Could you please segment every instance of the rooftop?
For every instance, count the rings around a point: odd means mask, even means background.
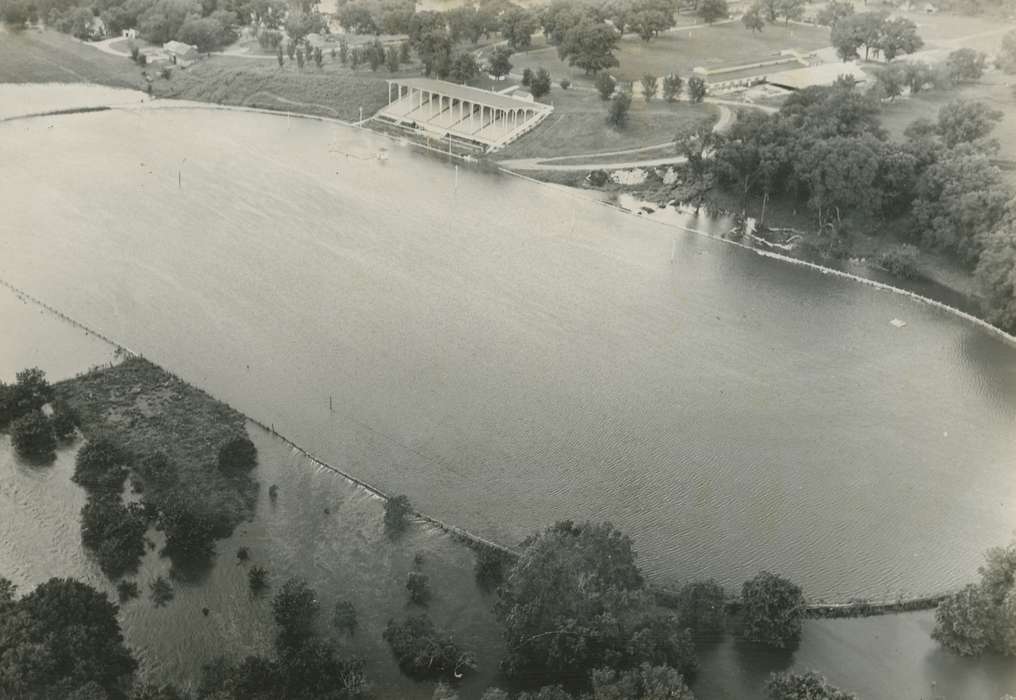
[[[808,67],[788,70],[770,74],[766,76],[766,81],[770,84],[790,89],[797,90],[813,86],[833,84],[840,75],[848,75],[858,82],[864,82],[868,77],[859,66],[853,63],[828,63]]]
[[[387,83],[438,93],[444,96],[470,102],[481,103],[486,106],[506,110],[511,110],[524,108],[551,111],[552,106],[516,98],[498,93],[445,81],[423,78],[405,78],[403,79],[390,79]]]

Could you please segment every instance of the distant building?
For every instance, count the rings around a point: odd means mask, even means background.
[[[123,38],[132,40],[137,38],[137,30],[133,28],[128,29],[123,29],[121,33],[122,37]]]
[[[169,56],[172,63],[185,67],[191,64],[201,57],[196,46],[187,44],[174,40],[163,43],[163,49]]]
[[[860,67],[853,63],[827,63],[818,65],[784,71],[772,74],[766,76],[766,82],[771,85],[795,91],[814,86],[833,85],[841,75],[848,75],[858,83],[864,83],[868,77]]]

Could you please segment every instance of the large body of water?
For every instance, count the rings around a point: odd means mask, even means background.
[[[732,587],[763,568],[797,579],[812,598],[916,594],[953,587],[971,578],[986,547],[1008,541],[1016,524],[1016,351],[993,336],[936,308],[645,221],[552,188],[512,178],[461,173],[367,133],[310,121],[263,115],[188,109],[117,111],[18,121],[0,125],[0,276],[171,369],[348,471],[389,490],[407,493],[420,510],[509,543],[557,519],[610,519],[634,537],[643,566],[661,580],[713,577]],[[387,162],[375,157],[382,145],[391,149]]]

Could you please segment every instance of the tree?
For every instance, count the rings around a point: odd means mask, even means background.
[[[640,81],[641,84],[643,97],[647,103],[652,100],[655,96],[659,86],[659,81],[657,77],[650,74],[645,74]]]
[[[287,34],[292,42],[299,42],[306,36],[311,33],[324,33],[327,28],[327,22],[321,14],[316,12],[307,13],[301,12],[290,12],[287,16],[285,22],[285,29]]]
[[[742,589],[743,623],[743,636],[749,640],[780,648],[787,648],[796,645],[800,635],[805,608],[805,601],[800,588],[785,578],[763,571],[752,579],[744,583]]]
[[[778,0],[777,5],[777,11],[784,19],[786,26],[793,20],[800,20],[803,16],[804,12],[805,0]]]
[[[893,101],[902,94],[906,84],[906,70],[900,63],[890,63],[876,72],[876,85],[884,97]]]
[[[284,55],[282,46],[280,45],[277,51],[277,63],[281,69],[284,65]]]
[[[946,64],[950,79],[954,82],[975,81],[981,78],[986,68],[987,62],[987,57],[984,53],[968,48],[962,48],[951,52],[947,57]]]
[[[521,84],[526,87],[529,87],[531,83],[533,75],[533,72],[531,68],[526,67],[523,71],[521,80]]]
[[[436,627],[427,615],[408,617],[400,623],[390,619],[383,634],[384,640],[388,643],[401,670],[414,679],[448,679],[459,678],[465,672],[475,668],[475,662],[471,654],[460,649],[451,636]]]
[[[714,639],[720,637],[724,632],[726,612],[726,593],[714,579],[686,584],[679,592],[677,613],[681,624],[691,630],[696,637],[702,639]]]
[[[575,524],[569,521],[559,523],[524,541],[520,556],[499,589],[495,612],[505,628],[507,654],[502,666],[509,677],[564,674],[573,678],[600,667],[627,668],[645,661],[678,667],[695,665],[689,642],[674,616],[653,616],[653,602],[647,593],[629,539],[609,524]]]
[[[54,456],[56,441],[50,421],[41,412],[36,410],[21,416],[12,423],[11,428],[13,445],[17,453],[22,457],[35,460],[50,459]]]
[[[196,46],[199,51],[205,53],[217,50],[237,39],[235,32],[228,31],[226,27],[218,21],[209,17],[200,18],[193,17],[186,20],[181,26],[177,33],[176,40]]]
[[[984,153],[973,150],[968,146],[961,146],[945,154],[926,168],[918,180],[912,212],[914,230],[928,247],[954,252],[964,262],[971,264],[978,259],[985,237],[1001,222],[1010,195],[1001,178],[1001,174]]]
[[[496,47],[489,58],[488,70],[498,81],[510,73],[512,66],[510,59],[512,51],[505,47]]]
[[[387,70],[391,73],[394,73],[398,71],[400,67],[400,58],[398,49],[393,46],[389,46],[386,51],[386,59],[385,61]]]
[[[943,144],[950,148],[954,147],[962,143],[970,143],[985,138],[1002,118],[1002,112],[992,109],[980,101],[954,100],[940,108],[938,113],[937,130]]]
[[[1012,30],[1003,36],[999,52],[996,61],[996,66],[1001,70],[1009,74],[1016,73],[1016,30]]]
[[[305,64],[305,57],[302,48],[296,48],[296,58],[298,69],[302,70]]]
[[[640,667],[622,672],[613,669],[605,668],[593,671],[591,678],[593,692],[590,700],[694,700],[694,696],[679,672],[666,666],[652,666],[645,662]]]
[[[969,583],[959,592],[942,601],[936,609],[935,627],[932,633],[933,638],[954,653],[966,656],[980,655],[990,647],[996,619],[996,611],[988,595],[982,587]]]
[[[522,51],[530,48],[532,35],[539,29],[540,25],[536,15],[529,10],[516,6],[512,7],[502,15],[500,21],[500,30],[503,37],[514,51]]]
[[[726,0],[700,0],[698,11],[699,15],[708,25],[716,21],[716,20],[726,18],[729,14],[729,10]]]
[[[218,468],[226,472],[243,471],[249,471],[257,465],[257,449],[249,438],[245,436],[236,436],[221,446],[218,455]]]
[[[349,58],[349,47],[348,42],[344,39],[340,39],[338,49],[339,60],[342,65],[346,64]]]
[[[338,14],[338,20],[340,24],[347,32],[351,32],[357,34],[377,34],[379,30],[373,16],[368,7],[360,3],[354,2],[349,2],[344,5]]]
[[[552,84],[551,77],[548,71],[541,67],[532,79],[530,86],[530,91],[534,98],[539,99],[550,93]]]
[[[627,92],[619,91],[612,97],[608,106],[607,122],[609,125],[619,129],[624,128],[627,123],[628,114],[631,104],[631,97]]]
[[[15,2],[7,1],[4,5],[1,13],[4,25],[13,31],[18,31],[22,30],[29,19],[28,7],[20,2]]]
[[[594,85],[602,100],[606,101],[610,99],[614,92],[616,87],[616,82],[607,72],[601,71],[595,76]]]
[[[689,78],[687,84],[687,89],[690,101],[694,103],[701,103],[704,99],[707,93],[707,86],[704,79],[697,75]]]
[[[102,570],[109,578],[115,579],[130,571],[135,571],[145,552],[144,537],[148,522],[141,504],[124,505],[118,497],[103,495],[90,498],[81,511],[81,535],[83,545],[94,552]]]
[[[756,4],[751,6],[742,16],[742,22],[745,27],[753,32],[762,32],[765,25],[765,21],[760,7]]]
[[[707,157],[722,141],[722,137],[714,130],[711,120],[703,120],[686,126],[675,135],[675,146],[677,153],[686,159],[690,178],[701,183],[707,175],[708,167]]]
[[[832,26],[840,19],[854,14],[854,6],[852,0],[832,0],[817,13],[816,20],[817,23],[824,26]]]
[[[268,576],[267,572],[263,567],[257,566],[253,566],[248,572],[248,582],[250,590],[255,593],[259,593],[268,587]]]
[[[934,76],[934,72],[931,66],[922,61],[911,61],[904,65],[904,73],[906,84],[910,91],[911,95],[915,95],[922,91],[928,83],[933,81]]]
[[[130,461],[130,457],[115,439],[108,435],[100,435],[85,444],[77,453],[75,471],[73,478],[75,482],[89,490],[110,490],[117,491],[121,488],[126,475],[126,466]]]
[[[476,559],[474,570],[475,577],[479,585],[484,588],[492,588],[502,583],[506,572],[514,560],[513,556],[501,549],[491,546],[477,545],[475,549]]]
[[[11,386],[6,386],[0,383],[0,428],[3,428],[16,419],[32,412],[41,410],[44,405],[54,399],[53,389],[45,378],[45,374],[40,368],[27,368],[16,373],[16,383]]]
[[[683,88],[683,80],[678,74],[670,74],[663,78],[662,90],[663,98],[668,102],[674,102],[680,94]]]
[[[829,684],[824,677],[813,671],[803,673],[781,672],[771,673],[766,683],[766,692],[768,700],[857,700],[857,695],[840,690]]]
[[[7,697],[70,697],[74,691],[92,684],[117,698],[123,683],[137,669],[137,663],[125,645],[117,618],[117,607],[108,601],[105,595],[76,580],[52,578],[18,601],[14,601],[10,584],[1,587],[4,591],[3,613],[0,618],[0,695]]]
[[[272,600],[272,612],[276,625],[280,628],[279,637],[280,646],[295,646],[313,635],[313,628],[319,608],[315,593],[302,578],[289,578]]]
[[[479,73],[479,67],[473,54],[467,51],[463,51],[456,54],[453,60],[449,74],[449,79],[455,82],[466,83],[476,77]]]
[[[618,12],[614,13],[614,19],[621,21],[622,27],[626,24],[628,29],[638,34],[643,40],[648,42],[660,33],[675,26],[674,5],[667,0],[634,0],[624,12]]]
[[[616,47],[619,37],[615,29],[604,22],[595,23],[585,22],[567,30],[558,48],[559,57],[570,65],[582,68],[588,75],[619,64],[613,53]]]
[[[351,601],[340,600],[336,602],[333,613],[333,624],[336,629],[350,634],[354,634],[358,624],[356,611]]]
[[[384,511],[384,521],[385,531],[391,536],[399,534],[405,530],[408,524],[407,519],[413,512],[413,508],[407,496],[403,495],[397,495],[390,498],[385,502]]]
[[[410,571],[407,577],[406,588],[409,592],[410,603],[421,605],[426,605],[431,595],[428,585],[428,577],[420,571]]]
[[[910,20],[900,17],[886,19],[881,23],[879,35],[873,47],[880,51],[887,61],[892,61],[897,55],[913,53],[925,45],[918,33],[916,25]]]
[[[861,46],[865,47],[864,59],[868,60],[871,49],[879,50],[879,41],[883,34],[883,24],[886,18],[882,13],[866,12],[857,14],[851,14],[840,18],[832,26],[830,38],[839,55],[844,61],[858,57],[858,51]]]

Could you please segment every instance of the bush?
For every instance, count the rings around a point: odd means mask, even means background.
[[[319,608],[315,593],[302,578],[289,578],[272,601],[273,618],[280,629],[280,639],[290,642],[297,642],[312,636],[314,624]]]
[[[12,442],[17,454],[25,458],[38,459],[52,458],[56,445],[56,441],[50,421],[39,411],[35,410],[16,419],[12,425]]]
[[[52,428],[57,438],[66,441],[73,438],[79,418],[75,410],[64,401],[59,399],[52,402],[53,414],[51,421]]]
[[[406,587],[409,592],[410,601],[415,604],[420,605],[426,605],[430,597],[430,593],[428,585],[428,577],[423,573],[416,571],[411,571],[408,575],[406,583]]]
[[[8,386],[0,382],[0,428],[4,428],[15,420],[32,412],[40,410],[45,404],[53,400],[54,394],[52,388],[45,378],[45,374],[40,368],[28,368],[16,373],[16,384]]]
[[[172,585],[163,576],[159,576],[149,584],[150,593],[150,597],[156,607],[163,607],[174,598],[174,593]]]
[[[909,244],[904,244],[882,252],[878,258],[878,265],[894,275],[906,279],[912,279],[918,276],[918,267],[917,263],[919,252],[916,246]]]
[[[762,572],[742,585],[743,635],[747,640],[758,642],[779,648],[787,648],[795,646],[800,636],[805,608],[805,601],[800,587],[786,579],[768,572]]]
[[[214,551],[214,542],[216,534],[216,524],[210,516],[193,511],[191,505],[176,496],[160,504],[157,528],[164,532],[166,539],[165,552],[171,556],[193,561],[209,557]]]
[[[610,175],[604,170],[600,169],[592,171],[588,174],[588,179],[590,184],[595,187],[602,187],[607,184]]]
[[[616,128],[623,128],[627,122],[628,113],[631,103],[631,97],[625,92],[619,92],[611,98],[608,109],[607,123]]]
[[[543,68],[539,68],[535,75],[532,78],[530,85],[530,91],[535,99],[540,99],[550,92],[552,84],[550,73]]]
[[[258,593],[264,590],[268,587],[268,575],[266,570],[262,567],[258,566],[253,566],[248,572],[248,581],[251,592]]]
[[[117,586],[118,599],[121,604],[125,603],[130,600],[139,597],[140,594],[138,584],[134,581],[122,580]]]
[[[521,80],[521,84],[526,87],[530,86],[533,76],[533,71],[528,67],[523,70],[523,72]]]
[[[616,87],[616,82],[608,73],[602,71],[597,74],[594,83],[596,89],[600,96],[601,100],[605,101],[610,99],[614,92]]]
[[[144,536],[148,522],[141,504],[124,505],[116,495],[104,497],[92,497],[81,510],[81,532],[82,542],[85,547],[94,551],[102,571],[112,580],[129,571],[135,571],[145,551]]]
[[[462,651],[450,636],[435,627],[429,617],[423,615],[409,617],[399,624],[390,619],[382,636],[388,642],[400,668],[405,674],[417,680],[447,678],[455,678],[464,672],[475,668],[475,663],[471,654]]]
[[[333,615],[333,624],[336,629],[351,634],[355,633],[358,624],[356,612],[355,608],[351,602],[346,600],[338,600],[335,605]]]
[[[770,675],[765,687],[768,700],[857,700],[857,696],[830,685],[824,677],[813,671],[803,673],[775,672]]]
[[[127,473],[125,466],[129,463],[129,455],[114,438],[108,435],[102,435],[86,443],[78,452],[73,480],[88,490],[120,490]]]
[[[226,472],[235,471],[249,471],[257,465],[257,450],[252,441],[245,436],[237,436],[221,446],[218,456],[218,464],[220,469]]]
[[[562,78],[559,83],[560,87],[564,90],[570,89],[571,84],[570,79],[566,78]]]
[[[386,532],[391,536],[396,535],[404,531],[408,525],[407,518],[413,511],[412,506],[407,496],[403,495],[397,495],[387,500],[384,507],[384,524]]]

